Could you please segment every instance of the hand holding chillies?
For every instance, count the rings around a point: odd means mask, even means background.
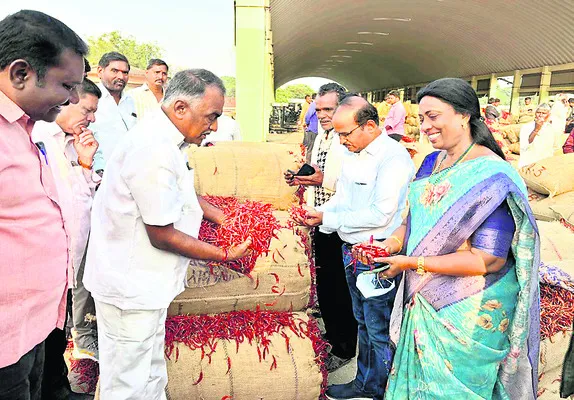
[[[276,233],[281,227],[273,213],[272,205],[253,201],[247,201],[241,204],[235,197],[203,196],[205,200],[222,210],[226,218],[220,226],[205,220],[201,224],[199,235],[200,240],[228,250],[225,264],[228,268],[244,274],[249,275],[255,265],[257,259],[261,254],[269,252],[269,248],[272,237],[277,237]]]
[[[390,256],[389,250],[385,243],[385,242],[371,241],[355,245],[352,249],[352,255],[354,259],[366,265],[371,265],[375,263],[375,258],[388,257]]]

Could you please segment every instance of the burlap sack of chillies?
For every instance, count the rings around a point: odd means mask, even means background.
[[[558,221],[551,222],[537,221],[537,224],[540,232],[541,242],[540,250],[541,252],[541,261],[548,264],[552,264],[553,262],[574,259],[574,233],[560,222]]]
[[[169,317],[167,323],[166,348],[168,375],[167,395],[170,400],[202,399],[207,400],[252,400],[256,399],[275,400],[293,399],[306,400],[317,400],[325,388],[327,376],[323,364],[326,353],[326,345],[320,337],[320,332],[316,324],[303,313],[267,313],[239,312],[237,313],[197,317],[172,317],[181,319],[170,323]],[[186,324],[185,318],[194,318]],[[173,325],[177,330],[170,330]],[[173,340],[175,336],[181,340]],[[182,337],[188,340],[186,344]]]
[[[541,332],[539,374],[538,399],[547,400],[559,398],[560,384],[564,360],[572,334],[571,328],[574,317],[574,293],[559,287],[541,284]],[[563,264],[557,261],[556,265],[568,273],[573,273]]]
[[[269,247],[269,253],[257,257],[253,270],[247,275],[235,272],[224,266],[192,261],[188,270],[186,290],[174,299],[168,310],[168,315],[201,314],[212,314],[240,310],[266,309],[276,311],[299,311],[305,309],[309,302],[312,278],[311,264],[306,246],[309,240],[309,230],[286,228],[289,218],[287,212],[275,211],[274,214],[282,228],[276,232],[276,238],[272,238]]]
[[[296,170],[304,161],[299,144],[252,143],[240,142],[218,142],[212,147],[202,147],[190,146],[187,153],[189,166],[195,170],[195,186],[197,193],[202,195],[206,194],[216,196],[232,196],[241,201],[248,200],[254,200],[272,204],[277,210],[288,210],[291,205],[298,202],[296,194],[298,187],[292,187],[285,184],[284,173],[287,169]]]
[[[555,196],[574,191],[574,153],[558,155],[544,159],[532,164],[519,169],[520,174],[529,188],[539,193],[551,196]]]

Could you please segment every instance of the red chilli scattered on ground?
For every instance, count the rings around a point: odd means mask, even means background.
[[[202,221],[199,233],[199,239],[221,248],[228,248],[240,244],[249,238],[253,239],[250,248],[253,252],[248,256],[238,260],[224,263],[224,265],[233,270],[249,276],[254,267],[257,259],[262,254],[268,254],[270,243],[273,237],[277,238],[277,232],[281,227],[278,221],[273,214],[273,205],[249,200],[242,204],[234,197],[203,196],[207,201],[222,210],[226,216],[225,222],[219,226],[208,221]]]
[[[562,331],[571,331],[574,318],[574,293],[562,288],[541,283],[540,286],[540,306],[541,312],[540,323],[541,339],[549,338]]]
[[[325,364],[327,356],[327,343],[322,339],[320,330],[314,318],[307,321],[299,318],[288,312],[263,311],[259,310],[253,311],[241,311],[212,315],[196,315],[167,317],[166,324],[165,355],[169,360],[175,354],[177,362],[177,354],[175,350],[180,342],[192,350],[201,350],[202,359],[207,358],[211,363],[211,356],[216,350],[218,340],[235,341],[237,352],[240,343],[246,342],[255,347],[261,363],[264,360],[271,362],[270,369],[281,368],[280,361],[271,352],[271,336],[276,333],[280,333],[279,337],[285,341],[285,345],[290,349],[289,339],[285,332],[289,331],[295,335],[302,338],[306,337],[310,339],[315,353],[315,360],[320,367],[323,375],[322,392],[326,391],[327,375]],[[228,373],[231,368],[231,361],[228,357]]]

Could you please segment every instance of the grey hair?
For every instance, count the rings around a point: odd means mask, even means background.
[[[178,72],[170,81],[167,87],[164,95],[163,104],[169,106],[178,100],[184,100],[191,104],[204,96],[206,87],[210,86],[214,86],[221,90],[222,94],[225,95],[226,91],[225,87],[221,79],[210,71],[203,69],[189,69]]]
[[[551,110],[551,106],[547,103],[542,103],[536,108],[536,112],[540,111],[538,110],[546,111],[550,112]]]

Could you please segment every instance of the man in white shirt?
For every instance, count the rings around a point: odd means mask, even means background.
[[[89,234],[91,206],[96,184],[100,181],[100,177],[92,171],[93,157],[97,149],[98,144],[88,126],[93,121],[101,92],[95,84],[88,79],[84,80],[77,88],[80,102],[64,106],[53,123],[37,122],[32,132],[32,138],[38,147],[45,150],[51,171],[55,179],[59,200],[62,207],[65,228],[68,235],[69,256],[68,261],[73,274],[69,278],[69,286],[72,290],[72,312],[74,325],[80,334],[74,334],[75,347],[73,355],[77,358],[97,358],[97,340],[94,322],[85,320],[86,314],[96,315],[93,300],[82,284],[83,262]],[[46,339],[46,354],[45,365],[48,370],[44,377],[49,380],[43,387],[43,397],[58,398],[81,398],[81,394],[72,393],[67,377],[68,371],[63,357],[67,344],[65,331],[57,328]]]
[[[318,228],[314,229],[313,240],[315,253],[317,294],[319,306],[326,331],[325,338],[332,345],[327,362],[327,370],[331,372],[350,362],[356,354],[357,336],[357,325],[353,312],[341,255],[336,249],[340,249],[343,243],[338,234]],[[290,170],[285,173],[286,183],[292,186],[302,185],[307,187],[307,204],[313,207],[321,206],[333,196],[340,175],[343,156],[347,151],[341,143],[332,123],[332,119],[341,98],[345,96],[346,90],[340,84],[329,83],[320,87],[315,102],[317,116],[321,127],[312,147],[311,163],[316,172],[309,176],[295,176]]]
[[[208,146],[217,142],[228,141],[240,141],[241,137],[239,125],[237,121],[229,116],[223,114],[218,119],[218,128],[216,132],[212,132],[209,136],[204,139],[201,145],[204,146]]]
[[[523,125],[520,131],[520,150],[519,167],[523,167],[554,155],[555,142],[559,136],[556,131],[556,126],[550,122],[551,107],[547,104],[542,102],[537,108],[535,112],[535,120]]]
[[[165,322],[168,306],[175,297],[184,290],[184,282],[190,258],[218,261],[231,261],[248,254],[251,240],[225,250],[197,240],[202,217],[215,223],[223,223],[224,213],[196,195],[194,188],[194,171],[190,169],[182,149],[190,143],[198,145],[212,131],[217,131],[217,119],[222,113],[225,89],[221,80],[209,71],[199,69],[181,71],[175,75],[167,88],[161,108],[148,116],[145,122],[135,126],[118,146],[109,160],[107,169],[94,201],[92,216],[92,230],[88,250],[84,283],[94,297],[97,312],[100,362],[100,387],[102,399],[165,399],[167,374],[164,356]]]
[[[401,213],[406,206],[408,186],[415,172],[414,166],[408,153],[404,147],[381,131],[377,109],[360,96],[352,95],[342,100],[333,118],[333,126],[339,134],[340,142],[349,150],[344,155],[341,175],[337,184],[337,191],[331,199],[315,210],[309,211],[304,222],[309,226],[320,226],[325,230],[336,232],[344,242],[342,255],[344,262],[347,281],[353,304],[353,311],[359,327],[359,348],[356,379],[346,384],[329,386],[327,396],[332,399],[382,398],[391,366],[394,349],[389,336],[389,324],[398,282],[393,279],[376,283],[372,280],[376,275],[363,274],[366,270],[362,264],[354,265],[350,255],[351,245],[369,240],[387,238],[402,222]],[[361,284],[364,277],[368,288]]]
[[[96,121],[92,126],[95,137],[100,144],[94,160],[94,170],[102,176],[107,161],[111,156],[115,147],[130,129],[135,125],[137,118],[133,97],[122,94],[128,81],[130,66],[126,56],[116,52],[110,52],[102,55],[97,68],[98,76],[100,80],[98,86],[102,93],[96,116]]]
[[[143,85],[128,92],[128,95],[132,97],[134,101],[138,121],[142,119],[144,115],[160,107],[160,103],[163,98],[164,91],[164,87],[167,81],[169,67],[166,62],[160,59],[151,59],[148,64],[145,74],[145,78],[146,82]]]

